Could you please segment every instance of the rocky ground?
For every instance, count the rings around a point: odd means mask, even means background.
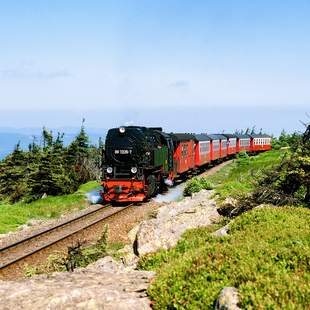
[[[146,289],[154,276],[153,272],[148,272],[135,270],[135,265],[141,255],[154,252],[161,248],[169,248],[174,246],[186,229],[209,225],[219,220],[220,216],[217,212],[215,202],[211,199],[212,191],[203,190],[192,197],[186,198],[179,202],[174,202],[165,204],[153,214],[153,218],[144,221],[130,231],[128,236],[132,243],[122,250],[122,263],[114,261],[111,257],[106,257],[87,267],[70,273],[57,273],[47,276],[36,276],[30,279],[24,279],[16,281],[0,281],[0,309],[134,309],[150,309],[150,302],[146,295]]]
[[[110,257],[105,257],[94,264],[82,269],[69,273],[57,273],[47,276],[37,276],[30,279],[15,281],[0,282],[0,309],[58,309],[120,309],[150,309],[150,304],[145,293],[150,281],[154,275],[152,272],[146,272],[131,270],[126,270],[123,265],[116,262]]]

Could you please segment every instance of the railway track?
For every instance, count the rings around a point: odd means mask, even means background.
[[[65,249],[70,243],[67,239],[84,231],[112,217],[118,213],[122,212],[133,206],[133,204],[128,205],[128,206],[117,208],[112,207],[109,205],[105,207],[100,206],[85,213],[69,220],[58,224],[52,227],[43,230],[30,236],[13,243],[4,246],[0,248],[0,278],[7,278],[8,270],[19,269],[18,273],[22,274],[25,266],[28,262],[27,259],[47,249],[51,255],[52,251],[48,249],[51,248],[59,242],[64,241],[61,248]],[[48,256],[46,253],[36,262],[44,260]],[[205,172],[198,175],[203,175]]]
[[[109,205],[104,208],[101,206],[87,212],[74,218],[51,227],[34,234],[28,237],[0,248],[0,278],[4,275],[6,270],[10,268],[14,268],[14,266],[26,260],[30,257],[49,248],[56,244],[84,231],[112,217],[118,213],[123,212],[134,205],[130,203],[130,205],[118,208]]]

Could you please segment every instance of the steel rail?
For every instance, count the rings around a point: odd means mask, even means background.
[[[116,214],[121,212],[131,207],[132,207],[133,203],[129,205],[121,208],[115,212],[112,213],[95,220],[88,224],[82,227],[68,233],[55,240],[51,241],[36,249],[30,252],[20,256],[0,266],[0,271],[5,268],[18,262],[28,257],[49,247],[54,244],[55,244],[88,228],[102,221],[111,217]],[[69,221],[63,225],[57,225],[59,229],[60,228],[66,224],[74,222],[70,220],[71,221]],[[79,216],[79,217],[75,219],[79,219],[83,218],[83,216]],[[84,217],[92,213],[90,212],[88,214],[84,216]],[[20,244],[22,242],[15,242]],[[45,231],[49,232],[51,231],[47,230]],[[24,238],[27,239],[29,238]]]
[[[0,253],[1,253],[12,248],[31,240],[41,236],[52,231],[65,226],[81,219],[104,209],[102,206],[83,214],[73,218],[65,222],[60,223],[54,226],[29,236],[29,237],[24,238],[17,241],[1,248],[0,249]]]

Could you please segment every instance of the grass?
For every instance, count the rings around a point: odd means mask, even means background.
[[[232,197],[237,198],[251,192],[255,186],[255,181],[263,175],[265,170],[272,169],[272,167],[280,163],[281,160],[285,154],[286,150],[274,150],[266,152],[253,156],[248,156],[243,154],[232,163],[224,167],[212,176],[207,177],[207,180],[211,183],[215,185],[215,189],[221,201],[228,197]]]
[[[58,196],[50,196],[44,199],[41,199],[28,204],[24,203],[8,204],[0,204],[0,232],[1,234],[16,230],[20,226],[32,219],[51,219],[60,217],[62,214],[67,213],[73,210],[86,208],[85,207],[89,205],[85,199],[85,193],[97,187],[99,182],[93,181],[81,185],[81,186],[76,193],[68,195]]]
[[[212,309],[215,301],[221,289],[226,286],[234,286],[239,290],[241,297],[241,307],[245,309],[306,309],[310,307],[310,302],[308,298],[310,294],[310,234],[309,229],[310,209],[284,207],[282,208],[272,208],[256,209],[241,215],[232,223],[229,237],[216,238],[212,236],[210,228],[203,228],[187,231],[174,249],[167,251],[163,250],[155,254],[142,258],[139,264],[142,269],[153,270],[157,272],[157,277],[148,290],[148,294],[154,302],[154,309]]]
[[[90,181],[86,183],[81,185],[78,190],[77,193],[80,193],[84,195],[84,194],[93,190],[100,186],[98,182],[99,181]]]

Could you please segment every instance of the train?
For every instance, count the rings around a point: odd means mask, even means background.
[[[145,201],[173,185],[176,179],[183,178],[190,173],[207,168],[209,164],[214,164],[235,156],[242,151],[254,153],[271,150],[272,137],[266,134],[218,134],[170,133],[165,133],[161,127],[121,126],[121,127],[109,129],[105,140],[105,161],[101,180],[102,190],[100,194],[104,202],[114,203],[133,202],[141,202]]]

